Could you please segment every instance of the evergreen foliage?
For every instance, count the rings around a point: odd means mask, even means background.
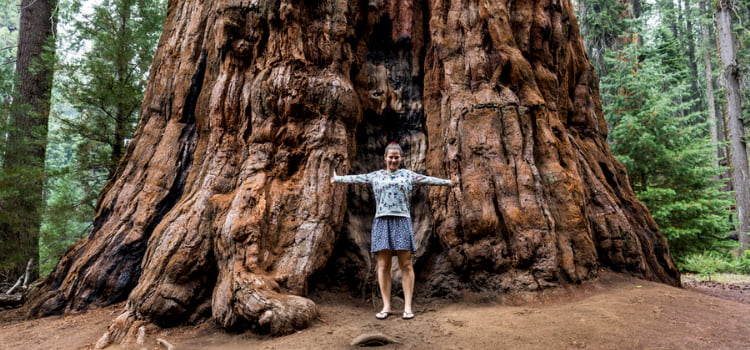
[[[621,39],[636,26],[633,18],[625,15],[632,12],[629,7],[620,0],[587,0],[578,2],[582,3],[579,9],[584,9],[584,13],[579,14],[579,22],[582,30],[582,34],[588,53],[597,72],[601,75],[606,74],[606,66],[604,62],[604,56],[614,49],[615,49]]]
[[[59,118],[63,126],[62,132],[68,135],[78,135],[83,141],[76,146],[77,160],[82,168],[93,172],[95,177],[113,172],[119,159],[124,153],[126,139],[132,135],[137,121],[147,76],[164,16],[160,1],[151,0],[105,0],[85,19],[72,23],[75,30],[72,49],[83,50],[83,57],[74,57],[61,66],[65,73],[61,78],[61,85],[66,87],[61,93],[77,112],[76,118]]]
[[[10,112],[11,104],[11,99],[15,77],[14,73],[19,19],[17,9],[18,1],[12,0],[0,0],[0,165],[2,167],[6,134],[7,119]]]
[[[722,170],[712,165],[713,154],[704,115],[688,112],[695,101],[681,101],[689,94],[684,65],[677,64],[673,58],[676,46],[668,41],[674,38],[659,31],[651,46],[628,45],[608,56],[607,62],[611,67],[610,74],[602,77],[602,99],[606,117],[611,129],[609,140],[612,150],[627,169],[636,194],[652,212],[654,218],[667,238],[672,252],[679,261],[688,254],[713,249],[726,250],[730,245],[725,239],[731,228],[731,214],[728,210],[731,204],[727,194],[720,191],[721,183],[714,179]]]
[[[601,77],[601,92],[604,111],[611,130],[608,140],[616,156],[626,167],[637,196],[650,210],[669,242],[671,250],[681,266],[687,258],[711,250],[724,255],[735,244],[725,239],[735,220],[730,209],[734,202],[730,194],[721,190],[725,181],[717,180],[724,169],[717,167],[714,149],[710,139],[706,98],[698,88],[711,82],[700,81],[706,76],[698,73],[696,42],[703,51],[716,52],[716,47],[706,47],[697,32],[702,25],[711,25],[713,18],[699,18],[698,3],[692,0],[666,0],[625,2],[613,0],[581,0],[585,12],[579,13],[581,26],[588,50],[596,63],[596,52],[604,52],[603,59],[596,67]],[[632,41],[616,40],[624,35],[640,38]],[[643,5],[640,9],[627,8],[621,4]]]
[[[2,112],[2,161],[0,168],[0,270],[5,278],[14,278],[26,270],[27,262],[38,262],[39,236],[44,201],[43,197],[45,172],[44,165],[50,102],[55,53],[54,37],[56,25],[55,0],[24,0],[19,2],[2,1],[0,38],[6,46],[0,56],[6,59],[0,72],[5,78],[1,88],[3,101]],[[35,264],[29,277],[36,278],[38,271]]]
[[[165,13],[165,3],[159,0],[105,0],[95,7],[91,13],[81,13],[82,5],[78,0],[68,4],[66,25],[69,36],[62,38],[67,55],[60,63],[57,85],[60,97],[53,122],[47,166],[49,173],[47,207],[42,232],[42,273],[49,272],[68,245],[86,234],[95,211],[97,197],[105,181],[114,171],[137,124],[148,72],[160,33]]]
[[[19,20],[17,11],[18,1],[12,0],[0,0],[0,122],[3,126],[4,117],[7,113],[14,78],[13,77],[15,62]]]
[[[17,9],[18,2],[11,0],[0,0],[0,169],[2,169],[3,160],[5,152],[6,141],[8,128],[7,122],[11,111],[12,94],[15,80],[15,73],[14,75],[19,19]],[[0,223],[10,223],[12,220],[11,213],[6,211],[0,210]],[[0,186],[0,198],[6,198],[13,189],[6,186]],[[7,176],[0,170],[0,185],[5,183]],[[9,261],[0,261],[0,270],[4,270],[8,265]],[[6,246],[6,243],[0,235],[0,245]],[[1,252],[3,256],[9,256],[5,252]]]

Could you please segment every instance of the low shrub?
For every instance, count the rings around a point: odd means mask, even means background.
[[[750,251],[745,251],[743,255],[736,257],[730,252],[708,251],[690,254],[684,257],[681,262],[678,262],[678,266],[683,273],[694,273],[699,276],[706,277],[718,273],[741,274],[750,274]]]

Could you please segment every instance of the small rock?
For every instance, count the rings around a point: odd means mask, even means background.
[[[389,336],[379,332],[375,332],[371,333],[365,333],[358,336],[354,338],[350,344],[352,346],[358,346],[362,347],[367,346],[383,346],[389,344],[396,343],[400,343],[393,338]]]

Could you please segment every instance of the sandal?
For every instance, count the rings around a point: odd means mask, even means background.
[[[388,318],[391,314],[390,312],[381,311],[375,315],[375,318],[379,320],[384,320]]]
[[[412,312],[404,312],[402,316],[402,319],[406,320],[410,320],[414,318],[414,313]]]

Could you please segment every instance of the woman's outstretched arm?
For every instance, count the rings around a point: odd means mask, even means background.
[[[449,179],[443,179],[424,175],[409,171],[412,178],[413,183],[420,184],[432,185],[445,186],[453,186],[453,181]]]
[[[331,180],[332,183],[371,183],[372,173],[357,175],[352,175],[338,176],[334,170]]]

